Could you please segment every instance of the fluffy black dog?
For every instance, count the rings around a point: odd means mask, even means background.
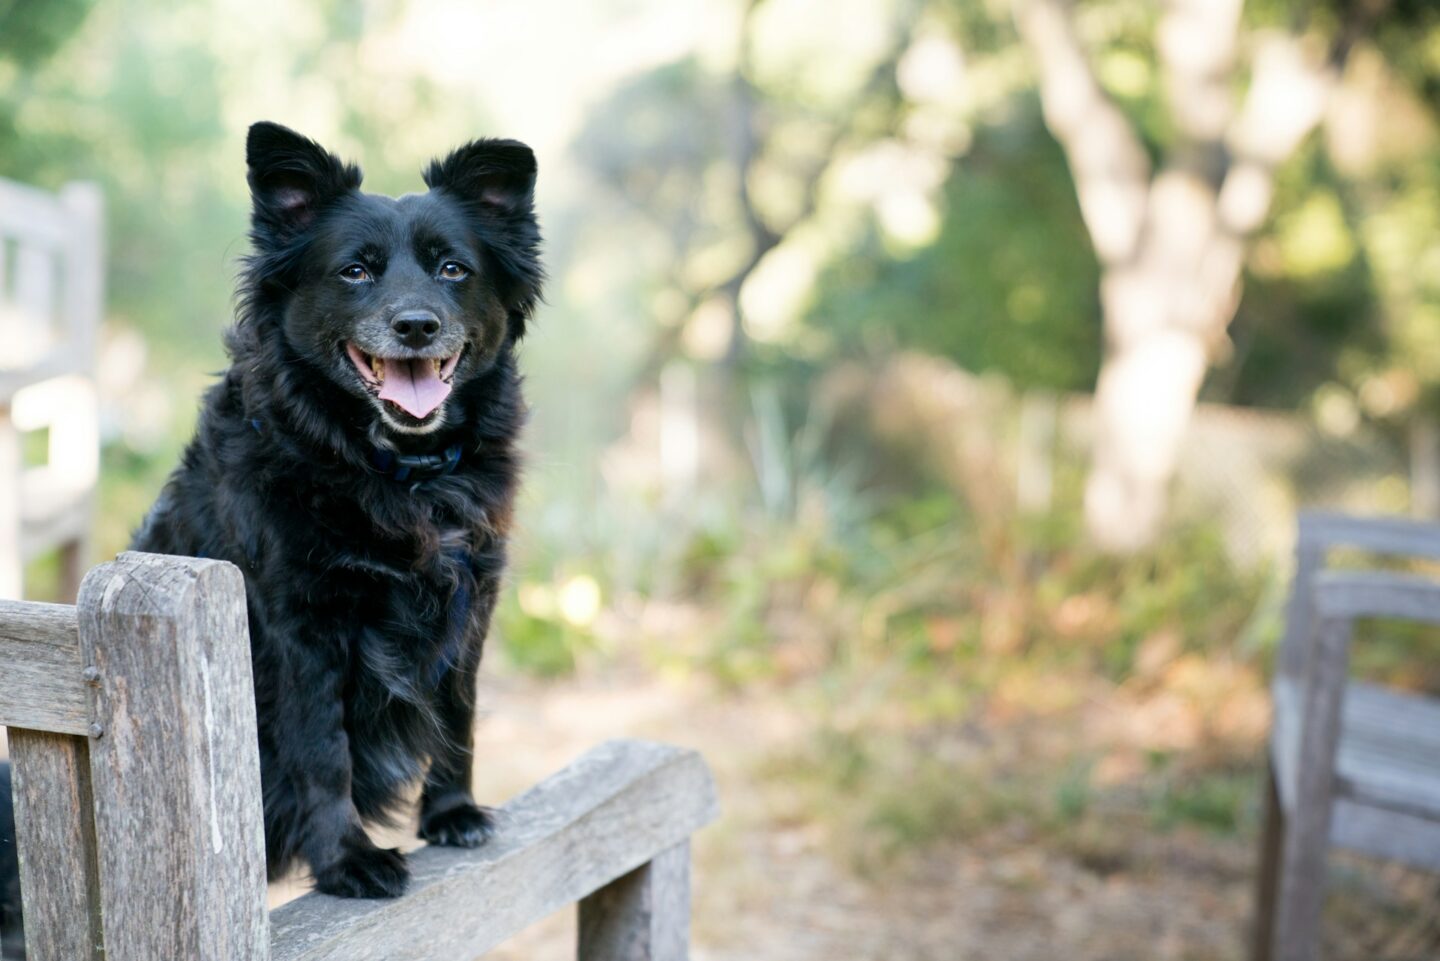
[[[244,261],[236,322],[226,338],[232,365],[207,393],[195,438],[133,541],[136,550],[226,559],[245,573],[256,693],[268,863],[272,877],[299,859],[308,864],[319,890],[344,897],[387,897],[401,894],[409,877],[402,854],[373,845],[361,822],[387,822],[422,780],[419,835],[433,844],[475,846],[490,835],[493,820],[470,796],[476,671],[499,588],[518,475],[517,435],[525,417],[514,353],[540,295],[539,233],[532,206],[536,166],[531,149],[513,140],[476,140],[425,170],[427,193],[394,199],[360,192],[361,172],[303,136],[271,122],[252,126],[247,145],[254,252]]]
[[[408,877],[402,854],[373,845],[361,821],[389,822],[421,780],[419,835],[435,845],[475,846],[488,838],[494,822],[470,795],[475,679],[499,586],[518,475],[516,440],[525,414],[514,352],[540,296],[539,232],[532,207],[536,165],[530,148],[507,139],[473,141],[425,170],[428,193],[393,199],[360,192],[361,172],[295,132],[269,122],[252,126],[247,144],[254,253],[243,263],[237,321],[226,339],[233,363],[206,397],[195,438],[133,541],[136,550],[226,559],[242,569],[246,584],[258,718],[268,865],[272,878],[298,859],[308,863],[320,890],[344,897],[389,897],[402,893]],[[8,766],[0,763],[0,955],[23,957]]]

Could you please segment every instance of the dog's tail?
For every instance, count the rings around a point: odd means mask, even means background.
[[[18,854],[13,807],[10,764],[0,761],[0,958],[22,961],[25,957],[23,925],[19,884]]]

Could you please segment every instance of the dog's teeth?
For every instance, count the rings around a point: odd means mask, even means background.
[[[442,359],[437,358],[432,360],[436,373],[439,374],[442,368],[443,363]]]
[[[378,379],[383,381],[384,377],[384,366],[381,360],[377,357],[371,356],[371,364],[372,370]]]

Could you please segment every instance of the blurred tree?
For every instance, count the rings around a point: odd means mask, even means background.
[[[1073,0],[1014,0],[1015,22],[1036,63],[1046,121],[1067,155],[1085,223],[1102,270],[1100,294],[1105,320],[1106,351],[1096,390],[1099,431],[1085,503],[1090,534],[1105,547],[1127,551],[1148,543],[1157,534],[1183,434],[1206,372],[1235,316],[1248,241],[1267,220],[1279,167],[1318,124],[1351,50],[1390,10],[1389,0],[1345,0],[1312,17],[1308,11],[1286,31],[1246,32],[1241,0],[1168,0],[1156,24],[1154,48],[1164,94],[1164,144],[1147,144],[1135,121],[1102,86],[1079,35]],[[1232,92],[1241,70],[1241,52],[1251,52],[1248,93],[1237,112]],[[1327,50],[1317,50],[1322,32]]]
[[[933,243],[907,257],[892,256],[879,229],[868,229],[856,249],[829,265],[819,282],[811,322],[822,326],[842,354],[871,358],[898,350],[920,351],[945,357],[969,371],[1002,374],[1019,389],[1084,391],[1093,385],[1100,358],[1099,311],[1096,301],[1097,270],[1059,151],[1046,141],[1033,111],[1018,111],[1003,127],[980,127],[966,156],[953,165],[940,197],[941,228]]]
[[[739,436],[736,426],[746,407],[740,372],[751,351],[743,292],[762,263],[794,234],[813,222],[822,203],[822,184],[839,157],[894,130],[898,122],[895,73],[924,5],[920,0],[903,0],[883,6],[881,41],[847,62],[846,82],[821,96],[785,71],[761,67],[756,48],[775,38],[775,26],[762,18],[774,4],[747,0],[740,13],[734,58],[727,71],[708,68],[692,57],[656,70],[615,91],[577,138],[575,151],[594,176],[621,200],[627,214],[647,222],[659,235],[665,252],[658,270],[672,298],[639,379],[649,380],[679,354],[701,366],[701,414],[715,422],[700,427],[711,445]],[[702,456],[714,466],[729,458],[723,449]]]

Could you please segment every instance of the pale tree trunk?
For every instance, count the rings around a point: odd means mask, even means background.
[[[1014,0],[1017,25],[1039,68],[1041,101],[1047,125],[1066,153],[1085,224],[1100,262],[1105,351],[1095,395],[1096,439],[1084,504],[1089,534],[1103,548],[1125,552],[1146,545],[1157,535],[1183,438],[1207,368],[1227,342],[1226,331],[1237,310],[1246,241],[1263,222],[1270,205],[1276,169],[1317,125],[1343,56],[1308,57],[1297,36],[1259,36],[1245,105],[1235,114],[1231,96],[1242,0],[1168,0],[1159,25],[1157,47],[1169,111],[1177,136],[1156,173],[1131,123],[1098,84],[1075,30],[1071,0]]]

